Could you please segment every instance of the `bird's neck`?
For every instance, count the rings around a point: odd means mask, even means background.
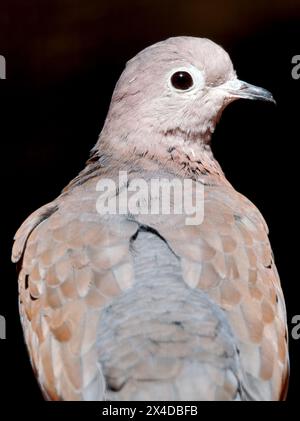
[[[106,142],[103,138],[101,142],[96,144],[92,151],[91,157],[87,162],[85,168],[65,187],[64,192],[67,193],[77,186],[82,185],[89,181],[91,178],[108,177],[115,177],[119,171],[126,171],[130,174],[138,174],[139,178],[146,174],[155,174],[156,178],[158,174],[169,174],[181,178],[187,178],[200,181],[204,184],[211,185],[230,184],[226,179],[224,174],[219,164],[214,158],[209,144],[199,144],[179,141],[174,139],[168,147],[154,143],[155,149],[152,144],[148,144],[148,148],[141,147],[141,144],[133,146],[129,143],[125,145],[120,141],[118,148],[116,142]]]
[[[153,136],[147,142],[147,137],[143,138],[139,138],[139,142],[133,142],[129,137],[118,139],[118,141],[108,142],[105,137],[101,137],[93,150],[92,155],[94,161],[98,159],[107,165],[125,167],[132,169],[136,166],[153,171],[163,169],[182,177],[192,178],[196,179],[199,176],[211,176],[225,179],[222,169],[215,159],[211,150],[210,143],[208,137],[204,139],[198,138],[196,133],[192,133],[186,134],[181,131],[176,131],[162,135],[158,135],[156,140]]]

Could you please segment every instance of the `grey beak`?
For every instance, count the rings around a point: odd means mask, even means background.
[[[271,93],[267,90],[237,79],[233,79],[235,80],[228,81],[221,86],[231,97],[236,98],[242,98],[254,100],[260,100],[272,102],[276,104],[276,102],[273,97]]]

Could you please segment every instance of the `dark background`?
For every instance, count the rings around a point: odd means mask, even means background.
[[[0,80],[0,159],[1,178],[0,271],[1,275],[0,312],[7,319],[7,339],[0,342],[2,400],[13,395],[15,402],[25,401],[29,408],[42,399],[31,370],[22,337],[17,308],[17,282],[14,265],[9,263],[13,234],[27,215],[40,206],[56,197],[64,186],[83,166],[104,122],[112,91],[126,61],[144,47],[170,36],[181,35],[205,36],[222,45],[230,54],[240,79],[270,89],[277,101],[276,107],[269,104],[243,101],[236,102],[226,109],[213,138],[213,149],[228,178],[238,190],[251,199],[264,214],[270,229],[270,237],[286,300],[290,333],[292,316],[300,313],[299,294],[298,251],[298,172],[299,168],[298,149],[300,134],[300,80],[293,80],[291,75],[293,55],[300,54],[300,0],[271,1],[263,0],[239,1],[153,0],[107,1],[50,0],[0,1],[0,52],[7,60],[7,80]],[[300,384],[299,342],[290,337],[291,377],[288,401],[296,401]]]

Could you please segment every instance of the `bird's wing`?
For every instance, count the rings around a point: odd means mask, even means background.
[[[98,324],[102,308],[108,305],[113,298],[131,285],[133,278],[133,268],[129,251],[129,240],[134,234],[137,228],[137,224],[117,215],[113,221],[107,221],[96,212],[96,190],[87,185],[79,188],[33,213],[24,223],[16,235],[12,260],[19,261],[20,314],[26,341],[32,363],[45,396],[49,399],[60,400],[100,400],[104,398],[104,382],[101,368],[98,362],[96,342]]]
[[[197,225],[187,225],[185,215],[175,215],[158,218],[154,216],[139,216],[139,222],[152,227],[165,239],[169,246],[180,259],[183,278],[191,288],[198,288],[206,292],[213,301],[224,311],[236,337],[242,368],[247,375],[243,386],[248,399],[259,400],[276,400],[285,398],[288,374],[288,362],[286,316],[284,299],[268,238],[268,229],[262,216],[253,204],[228,184],[215,186],[205,186],[204,216],[203,224]]]

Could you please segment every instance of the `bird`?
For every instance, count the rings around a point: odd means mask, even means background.
[[[116,85],[102,130],[82,171],[65,187],[57,198],[32,213],[21,226],[14,237],[12,261],[17,263],[20,317],[32,367],[45,399],[71,401],[113,400],[130,401],[176,400],[189,401],[274,401],[285,399],[288,385],[289,365],[285,301],[269,240],[267,224],[254,204],[231,186],[213,154],[211,144],[212,135],[225,107],[239,98],[275,102],[270,92],[238,79],[229,55],[221,46],[206,38],[175,36],[147,47],[128,62]],[[191,181],[190,197],[195,197],[197,187],[201,187],[203,214],[200,223],[187,223],[187,211],[177,212],[99,212],[97,202],[102,193],[100,183],[108,179],[118,187],[106,197],[117,199],[124,192],[133,197],[133,186],[137,179],[145,181],[147,185],[154,179]],[[171,208],[177,204],[176,185],[171,200]],[[118,183],[120,172],[126,173],[127,180]],[[150,191],[150,203],[155,198]]]

